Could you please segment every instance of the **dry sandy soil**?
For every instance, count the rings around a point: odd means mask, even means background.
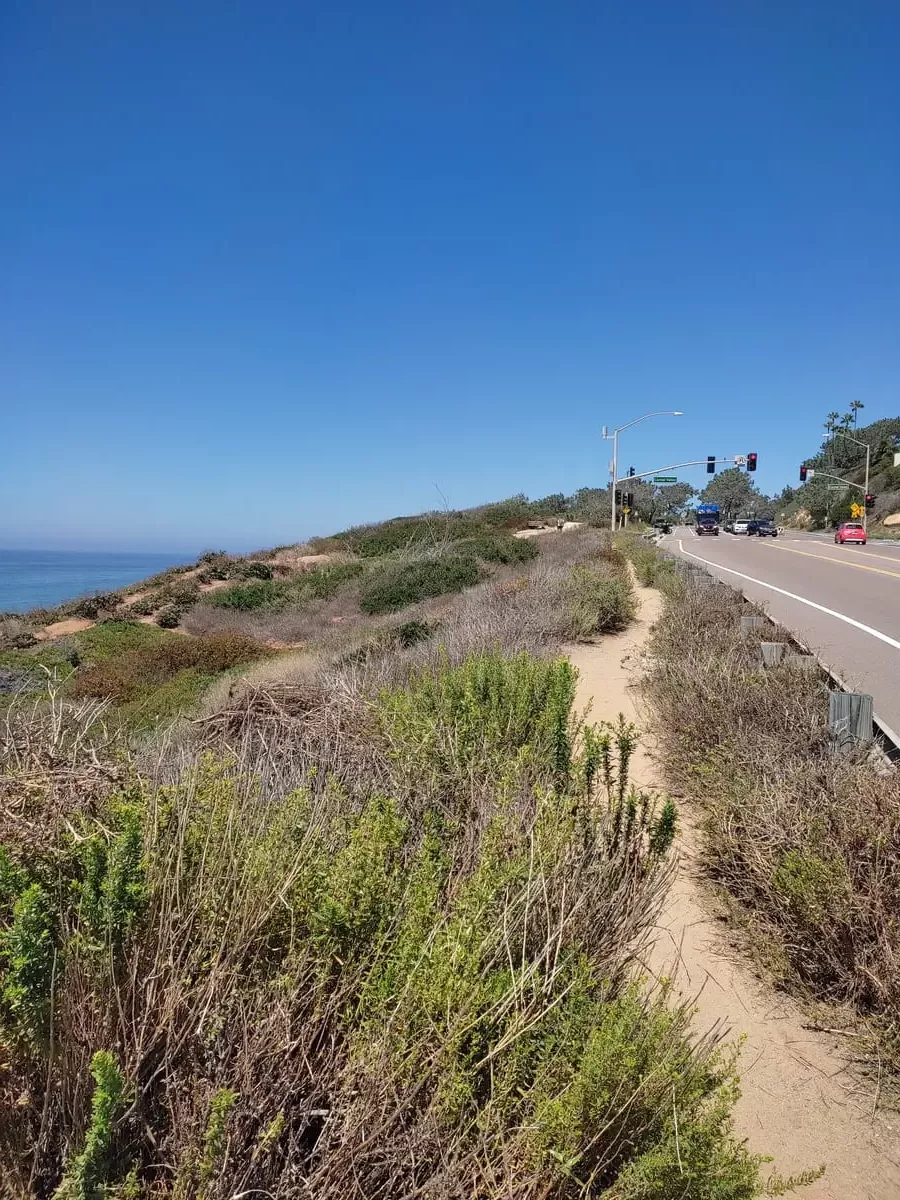
[[[647,967],[654,977],[674,977],[679,994],[695,1000],[697,1029],[724,1028],[732,1039],[744,1035],[739,1064],[742,1092],[735,1111],[737,1129],[755,1152],[772,1156],[776,1168],[785,1176],[825,1164],[825,1176],[797,1194],[809,1200],[897,1200],[900,1195],[900,1150],[897,1133],[900,1117],[878,1109],[878,1095],[851,1073],[837,1038],[809,1029],[810,1019],[796,1003],[755,976],[750,962],[725,941],[726,926],[714,916],[714,903],[699,880],[689,815],[682,813],[678,871]],[[640,588],[641,612],[638,622],[625,633],[571,649],[569,658],[580,670],[579,699],[582,705],[591,702],[591,720],[615,720],[620,712],[640,727],[648,724],[637,690],[641,654],[662,604],[659,592]],[[661,785],[661,771],[653,756],[652,737],[646,734],[632,764],[636,786],[651,790]]]
[[[38,641],[45,641],[72,635],[83,631],[92,627],[97,622],[84,618],[69,618],[49,625],[38,631],[35,636]]]

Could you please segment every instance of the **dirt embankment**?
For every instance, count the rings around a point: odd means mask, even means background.
[[[900,1195],[900,1157],[897,1130],[900,1120],[879,1110],[877,1093],[854,1077],[845,1057],[846,1049],[833,1036],[810,1029],[810,1020],[796,1003],[757,978],[750,963],[726,939],[726,929],[699,877],[689,814],[680,811],[679,869],[647,968],[652,976],[674,978],[677,993],[695,1001],[697,1030],[718,1028],[743,1039],[739,1061],[742,1094],[735,1111],[737,1129],[754,1151],[771,1156],[781,1174],[794,1174],[825,1164],[826,1174],[799,1194],[812,1200],[896,1200]],[[579,670],[579,701],[591,705],[591,720],[615,720],[620,712],[642,729],[643,739],[631,766],[635,785],[645,789],[663,788],[647,720],[637,689],[641,657],[653,622],[661,612],[662,596],[652,589],[639,589],[641,608],[638,622],[625,633],[571,649],[570,659]]]

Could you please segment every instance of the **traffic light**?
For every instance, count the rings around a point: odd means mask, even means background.
[[[799,471],[799,476],[801,484],[807,482],[807,466],[801,464]]]
[[[715,473],[716,465],[715,455],[709,455],[707,461],[707,473]]]
[[[753,452],[747,455],[747,462],[746,467],[748,472],[754,472],[757,468],[757,454]]]
[[[616,488],[615,495],[615,500],[616,506],[621,506],[622,500],[622,494],[620,490]]]
[[[629,477],[633,477],[635,474],[635,469],[632,465],[629,469],[628,474]]]
[[[870,510],[874,508],[875,500],[876,498],[874,494],[867,493],[865,496],[865,506],[866,510]]]
[[[634,497],[633,493],[627,493],[625,498],[626,502],[626,506],[629,508],[633,508],[634,504]]]

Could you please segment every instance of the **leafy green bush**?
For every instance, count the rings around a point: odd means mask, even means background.
[[[240,584],[212,593],[208,601],[213,607],[231,609],[245,612],[274,607],[281,597],[278,587],[273,581],[260,580],[244,584]]]
[[[237,566],[235,572],[239,577],[249,579],[271,580],[273,576],[273,570],[270,564],[256,560],[241,561]]]
[[[118,591],[108,593],[100,593],[80,598],[65,607],[69,616],[93,620],[105,613],[111,613],[121,606],[123,597]]]
[[[539,551],[534,538],[517,538],[501,532],[488,534],[483,534],[461,540],[454,545],[454,550],[462,554],[471,555],[488,563],[513,564],[520,564],[532,561],[538,557]]]
[[[152,615],[160,605],[160,600],[152,595],[147,595],[129,605],[129,612],[135,616],[148,616]]]
[[[288,608],[302,608],[314,601],[331,597],[344,585],[358,576],[362,570],[361,564],[353,562],[335,564],[296,575],[286,579],[255,579],[212,593],[207,602],[214,607],[247,612],[262,610],[279,611]]]
[[[481,573],[474,558],[450,553],[445,555],[402,562],[385,563],[370,574],[364,582],[360,593],[360,604],[364,612],[374,614],[394,611],[433,596],[460,591],[478,582]]]
[[[66,1169],[63,1179],[54,1196],[54,1200],[100,1200],[110,1194],[105,1184],[108,1177],[115,1124],[127,1102],[127,1090],[121,1070],[113,1055],[105,1051],[98,1051],[91,1059],[90,1070],[94,1083],[90,1120],[85,1136],[84,1148]]]
[[[162,607],[156,615],[156,623],[160,628],[167,629],[175,629],[180,623],[182,612],[180,606],[173,604],[169,604]]]
[[[5,1017],[3,1024],[11,1028],[20,1041],[35,1050],[43,1049],[49,1035],[51,989],[56,959],[53,930],[53,913],[50,899],[44,889],[36,882],[23,887],[13,903],[11,921],[0,937],[0,961],[4,966],[0,979],[0,1001]],[[6,887],[22,885],[24,878],[17,873],[11,877],[7,867]]]
[[[396,762],[413,775],[424,776],[431,773],[445,785],[454,786],[476,769],[481,773],[499,772],[501,763],[526,752],[533,764],[558,782],[567,781],[572,755],[569,722],[577,674],[566,659],[542,661],[523,653],[509,660],[493,652],[467,658],[458,668],[446,666],[428,670],[414,678],[407,687],[382,693],[378,710]]]

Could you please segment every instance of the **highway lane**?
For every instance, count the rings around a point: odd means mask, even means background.
[[[873,694],[877,716],[900,735],[900,547],[870,542],[866,547],[840,547],[816,535],[790,534],[772,540],[721,533],[718,538],[698,538],[692,528],[681,528],[663,541],[666,548],[700,562],[722,581],[741,589],[748,598],[760,604],[777,620],[793,631],[853,688]]]

